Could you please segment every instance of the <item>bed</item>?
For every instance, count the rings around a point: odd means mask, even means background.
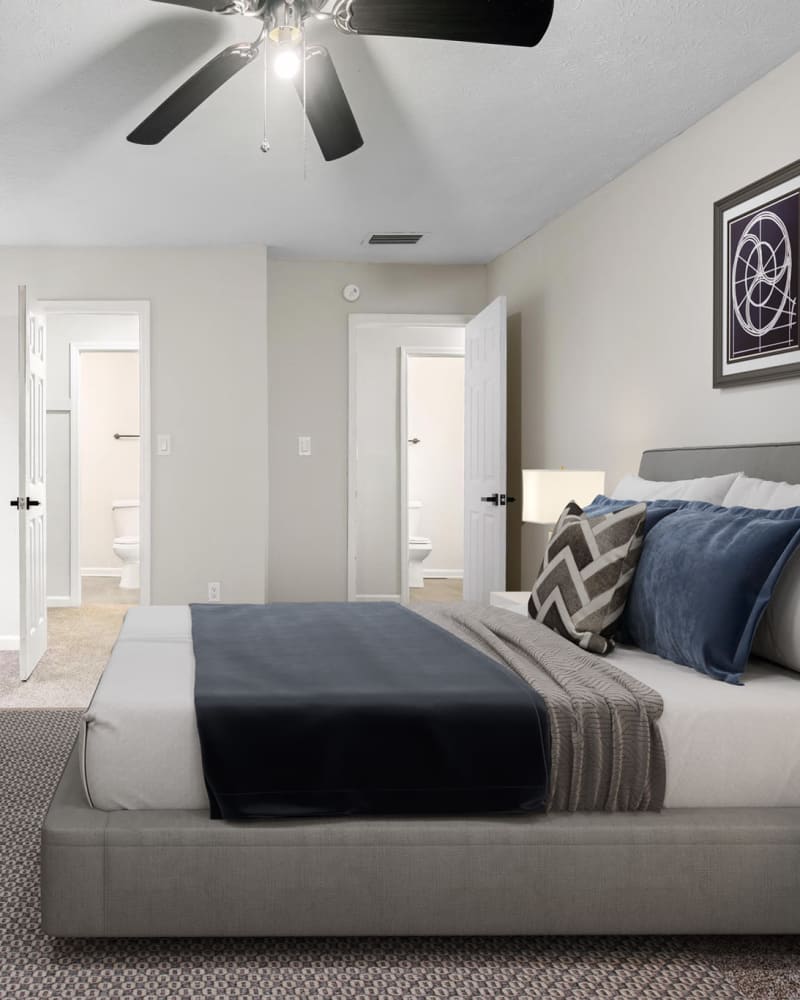
[[[639,812],[490,816],[307,819],[242,824],[210,820],[191,702],[193,664],[188,608],[155,608],[132,611],[45,820],[42,835],[42,913],[45,932],[58,936],[155,936],[800,933],[800,678],[798,674],[754,662],[744,689],[729,687],[629,647],[611,655],[619,668],[660,692],[665,707],[659,726],[669,762],[663,812]],[[645,452],[639,473],[650,480],[672,480],[739,471],[764,479],[800,481],[800,444]],[[161,693],[156,707],[147,693],[156,682]]]

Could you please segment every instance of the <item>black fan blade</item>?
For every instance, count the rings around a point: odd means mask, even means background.
[[[205,11],[210,12],[214,12],[217,7],[220,6],[221,0],[157,0],[157,2],[168,3]]]
[[[248,44],[237,44],[227,48],[203,67],[180,87],[127,137],[131,143],[153,145],[160,142],[200,105],[220,87],[258,56],[258,48]]]
[[[348,155],[363,146],[363,140],[349,103],[332,60],[327,50],[319,45],[308,49],[306,59],[306,114],[324,157],[329,162]],[[303,74],[297,74],[295,84],[299,97],[303,98]]]
[[[554,0],[520,0],[516,3],[510,3],[506,0],[353,0],[350,15],[350,25],[358,34],[396,36],[531,47],[537,45],[548,29],[553,14]]]

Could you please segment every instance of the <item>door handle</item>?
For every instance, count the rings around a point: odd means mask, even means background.
[[[10,501],[10,506],[19,509],[28,509],[40,506],[40,501],[31,499],[32,498],[16,498]]]
[[[496,493],[485,497],[481,497],[482,502],[490,503],[496,506],[504,506],[516,502],[516,498],[507,496],[506,494],[501,494]]]

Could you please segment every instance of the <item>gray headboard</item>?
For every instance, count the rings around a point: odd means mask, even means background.
[[[642,456],[639,473],[643,478],[658,481],[669,481],[738,472],[743,472],[748,476],[775,481],[784,481],[796,484],[800,483],[800,443],[767,444],[645,450]]]

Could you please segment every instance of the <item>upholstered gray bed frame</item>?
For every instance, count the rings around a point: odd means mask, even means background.
[[[800,483],[800,443],[776,443],[772,444],[740,445],[716,447],[698,447],[674,449],[657,449],[645,451],[642,456],[639,473],[644,478],[657,481],[667,481],[742,472],[751,477],[781,482]]]
[[[800,933],[800,809],[675,809],[659,814],[592,814],[498,818],[322,820],[239,825],[210,820],[203,811],[98,811],[89,807],[83,793],[76,749],[69,760],[45,820],[42,833],[42,913],[44,930],[51,935],[76,937],[179,936]],[[644,477],[665,480],[740,471],[763,478],[800,482],[800,444],[646,451],[639,470]]]

